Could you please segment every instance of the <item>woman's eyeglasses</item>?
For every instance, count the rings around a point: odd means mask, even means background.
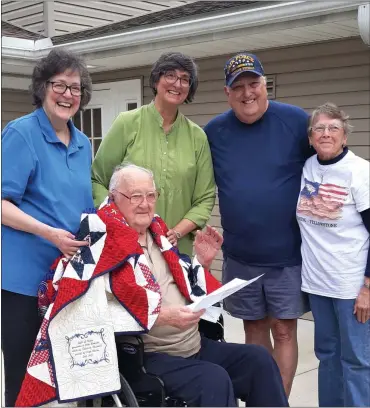
[[[314,126],[310,129],[314,132],[319,134],[323,134],[327,128],[330,134],[335,134],[339,133],[342,128],[343,130],[343,127],[339,125],[327,125],[329,126],[321,125],[316,125],[318,126]]]
[[[176,73],[169,71],[170,72],[166,72],[163,74],[165,81],[169,84],[175,84],[178,80],[180,81],[180,85],[185,88],[189,88],[191,84],[191,80],[190,77],[186,76],[179,77]]]
[[[81,96],[84,88],[78,85],[71,85],[69,86],[62,82],[51,81],[47,81],[47,83],[50,83],[54,92],[58,94],[64,94],[69,88],[71,95],[76,96]]]

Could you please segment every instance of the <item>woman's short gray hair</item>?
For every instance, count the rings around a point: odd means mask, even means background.
[[[143,172],[149,175],[153,182],[154,189],[156,188],[154,179],[154,175],[152,171],[143,167],[141,167],[131,163],[123,163],[123,164],[116,166],[111,177],[109,185],[109,190],[110,194],[114,189],[116,189],[121,180],[123,179],[130,173],[134,170]]]
[[[198,85],[198,71],[197,66],[192,58],[184,54],[177,52],[169,52],[161,55],[157,61],[153,64],[150,75],[149,81],[149,85],[153,92],[154,96],[157,94],[156,86],[160,78],[164,73],[178,69],[184,71],[188,73],[190,77],[190,84],[189,91],[184,103],[190,103],[194,98]]]
[[[317,120],[320,115],[324,115],[329,117],[333,119],[338,119],[342,122],[345,136],[347,136],[352,132],[353,126],[349,122],[349,116],[335,104],[330,102],[326,102],[326,103],[317,107],[312,113],[310,117],[309,123],[309,127],[308,131],[310,136],[311,134],[313,125],[317,122]]]

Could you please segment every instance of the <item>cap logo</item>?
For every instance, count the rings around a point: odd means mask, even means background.
[[[224,67],[226,85],[229,86],[241,73],[250,71],[259,76],[265,75],[264,74],[262,65],[258,58],[255,55],[243,52],[240,52],[231,58],[227,61]]]
[[[253,70],[255,69],[255,65],[254,63],[255,61],[253,57],[244,55],[236,55],[235,57],[230,60],[226,68],[227,75],[229,75],[235,73],[241,69],[249,69]]]

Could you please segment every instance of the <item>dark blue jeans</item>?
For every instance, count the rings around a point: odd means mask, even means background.
[[[202,338],[201,349],[196,355],[188,358],[177,357],[159,353],[145,353],[145,366],[148,372],[158,375],[164,382],[167,395],[181,399],[187,402],[188,406],[209,407],[236,407],[236,397],[246,400],[248,406],[259,407],[284,407],[289,406],[284,390],[279,370],[274,360],[265,348],[259,346],[242,344],[224,343]]]
[[[355,300],[351,299],[338,299],[308,294],[315,323],[315,353],[319,361],[319,407],[370,407],[370,321],[359,323],[353,312]]]

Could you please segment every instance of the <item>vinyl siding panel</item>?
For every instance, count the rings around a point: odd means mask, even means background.
[[[2,101],[1,124],[2,130],[8,122],[33,111],[34,109],[32,102],[31,96],[28,91],[23,91],[2,89]]]

